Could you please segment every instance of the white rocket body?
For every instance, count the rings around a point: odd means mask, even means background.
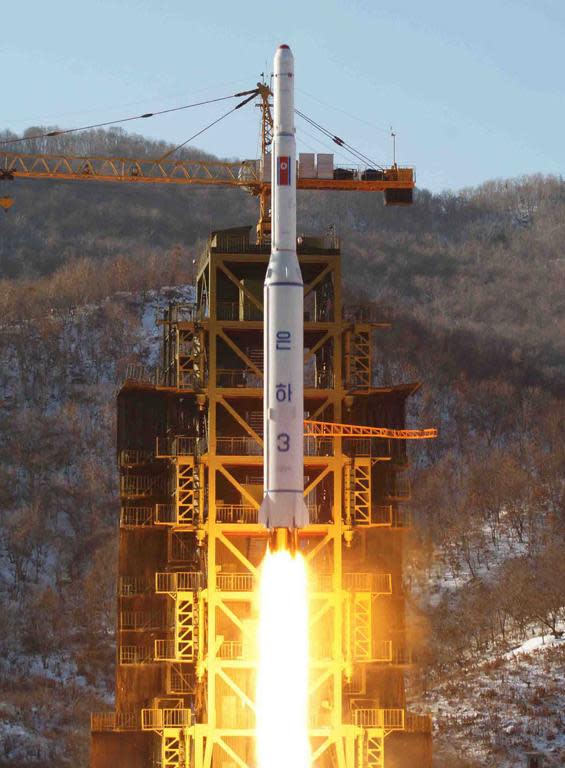
[[[296,149],[294,119],[294,59],[289,46],[279,46],[274,57],[274,136],[272,154],[272,247],[264,287],[264,497],[259,513],[259,522],[270,529],[281,528],[293,529],[306,526],[309,521],[303,494],[304,484],[304,379],[303,282],[296,252]]]

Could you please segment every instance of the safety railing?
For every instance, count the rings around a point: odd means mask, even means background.
[[[249,524],[256,524],[258,521],[258,510],[254,507],[250,505],[232,504],[216,504],[216,522],[228,524],[236,523]]]
[[[334,588],[334,580],[333,573],[329,571],[328,572],[321,571],[317,572],[312,572],[309,576],[308,582],[309,592],[333,592]]]
[[[192,539],[184,535],[184,532],[176,532],[173,530],[171,535],[168,539],[168,561],[183,561],[190,560],[194,553],[193,550],[194,545]]]
[[[204,576],[201,572],[183,571],[179,572],[157,572],[155,575],[155,592],[158,594],[173,594],[179,592],[192,592],[197,591],[202,588]]]
[[[172,504],[155,504],[155,524],[160,525],[176,525],[178,521],[178,511],[176,505]]]
[[[130,364],[126,366],[125,382],[134,382],[140,384],[149,384],[153,385],[156,383],[154,370],[149,369],[143,365],[139,364]]]
[[[141,630],[160,629],[164,627],[164,620],[162,614],[156,612],[140,610],[124,610],[119,612],[119,626],[120,630],[125,630],[132,631]]]
[[[334,316],[333,306],[330,304],[316,306],[315,308],[307,309],[304,312],[304,323],[320,323],[333,322]]]
[[[243,658],[243,645],[242,641],[232,640],[223,640],[218,651],[218,655],[221,659],[228,660],[235,660]]]
[[[216,315],[218,320],[231,321],[240,321],[240,306],[239,302],[223,300],[217,300],[216,305]]]
[[[186,669],[184,664],[170,664],[167,669],[168,681],[168,691],[171,693],[194,694],[196,689],[196,675],[192,669]]]
[[[95,732],[108,731],[133,731],[140,730],[140,718],[138,712],[107,712],[103,713],[91,713],[91,731]]]
[[[385,640],[374,643],[372,658],[371,660],[375,662],[389,663],[393,661],[393,649],[391,640]]]
[[[192,711],[189,709],[182,709],[142,709],[141,716],[141,724],[142,730],[161,730],[165,728],[187,728],[191,726],[192,718]]]
[[[216,522],[227,524],[235,524],[239,523],[250,524],[256,524],[258,521],[258,509],[252,505],[232,504],[223,504],[216,504]],[[309,514],[310,523],[328,522],[327,518],[322,519],[322,509],[324,505],[307,503],[307,507]],[[261,483],[263,478],[260,478]]]
[[[177,661],[176,652],[175,641],[171,639],[156,639],[154,645],[154,659],[157,661]]]
[[[217,368],[217,386],[221,388],[261,388],[263,385],[263,378],[257,374],[251,369],[233,369]]]
[[[374,594],[392,594],[392,579],[391,574],[382,573],[360,572],[350,572],[348,573],[343,573],[343,585],[345,589],[355,592],[368,592]]]
[[[315,643],[310,644],[309,655],[311,660],[318,661],[332,659],[334,651],[333,644],[330,637],[325,637],[320,639]]]
[[[411,496],[411,488],[409,476],[404,472],[402,473],[395,473],[387,477],[384,492],[386,497],[390,499],[401,500],[409,500]]]
[[[122,475],[120,478],[120,492],[122,496],[135,497],[151,496],[164,492],[166,484],[165,478],[158,475]]]
[[[410,510],[405,508],[398,508],[398,507],[393,510],[393,517],[392,526],[396,528],[407,528],[411,527],[412,523],[412,518]]]
[[[248,235],[237,235],[231,234],[228,236],[221,234],[215,236],[212,240],[211,248],[214,252],[221,253],[236,253],[240,254],[247,253],[260,253],[267,250],[265,246],[250,243]],[[250,183],[256,176],[256,172],[250,166],[246,166],[243,173],[248,176]]]
[[[119,452],[118,460],[121,467],[128,467],[139,466],[150,462],[153,460],[154,456],[152,451],[143,449],[124,449]]]
[[[316,389],[330,389],[334,388],[335,376],[333,372],[327,371],[311,371],[305,368],[304,386],[305,388]]]
[[[353,457],[369,457],[389,460],[391,456],[391,440],[380,438],[344,437],[342,440],[342,449],[344,454]]]
[[[216,453],[219,455],[262,455],[263,448],[254,438],[250,437],[216,437]]]
[[[391,661],[393,665],[405,666],[409,666],[413,664],[413,656],[412,649],[403,645],[393,645],[391,652]]]
[[[199,391],[207,382],[207,375],[205,372],[203,377],[198,374],[189,371],[179,370],[177,378],[173,382],[169,383],[165,381],[161,382],[163,386],[172,386],[184,390],[192,390]]]
[[[168,436],[164,437],[157,437],[156,442],[156,458],[170,458],[180,456],[191,456],[196,453],[198,438],[191,436]]]
[[[263,447],[252,437],[242,436],[216,437],[216,453],[219,455],[250,455],[261,456],[263,453]],[[323,438],[312,436],[308,436],[304,438],[304,455],[308,457],[323,456],[333,456],[334,452],[334,442],[333,438]]]
[[[393,509],[392,505],[371,505],[371,524],[376,526],[391,527],[393,520]]]
[[[390,316],[392,310],[388,307],[381,307],[367,306],[359,304],[355,305],[344,305],[342,315],[344,320],[350,322],[362,324],[371,323],[385,323],[389,322]]]
[[[254,304],[246,299],[243,303],[231,301],[218,300],[216,306],[217,319],[227,321],[263,321],[263,311]]]
[[[332,511],[331,502],[321,503],[317,504],[313,503],[307,503],[307,507],[309,515],[309,520],[311,524],[318,524],[331,522],[332,516]]]
[[[123,527],[134,527],[149,526],[153,524],[154,520],[154,506],[122,506],[120,512],[120,525]]]
[[[427,714],[417,714],[405,713],[405,730],[410,732],[423,733],[432,733],[433,729],[433,723],[431,715]]]
[[[118,583],[118,593],[120,597],[135,597],[146,593],[151,590],[151,584],[150,580],[144,577],[130,576],[120,576]]]
[[[392,528],[409,528],[412,524],[410,511],[404,508],[391,505],[371,505],[371,525]]]
[[[142,646],[132,645],[119,645],[118,657],[119,663],[123,665],[134,665],[151,663],[153,659],[152,655],[148,648]]]
[[[225,573],[219,572],[216,577],[216,586],[218,590],[229,592],[252,592],[254,588],[254,579],[252,573]]]
[[[342,449],[344,454],[348,456],[359,457],[370,457],[372,454],[372,440],[365,438],[348,438],[342,438]]]
[[[304,438],[304,455],[309,457],[318,456],[333,456],[334,450],[334,440],[331,438],[321,438],[308,436]]]
[[[166,324],[175,324],[180,323],[193,322],[200,319],[200,314],[199,306],[195,303],[189,303],[187,304],[174,304],[164,311],[163,319],[158,322]]]
[[[377,728],[387,730],[404,730],[405,724],[405,713],[404,709],[397,708],[393,709],[367,708],[360,708],[353,711],[354,723],[356,726],[366,728]]]
[[[216,437],[216,451],[217,455],[248,455],[261,456],[263,453],[263,448],[254,438],[245,436]],[[309,457],[320,456],[333,456],[333,438],[321,438],[308,436],[304,438],[304,455]]]

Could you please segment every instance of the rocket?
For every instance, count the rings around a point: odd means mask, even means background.
[[[264,286],[264,494],[258,521],[270,529],[285,529],[291,531],[309,524],[308,511],[304,501],[304,373],[303,282],[296,251],[296,150],[294,116],[294,58],[288,45],[280,45],[274,56],[274,119],[271,186],[272,192],[272,218],[271,251]]]

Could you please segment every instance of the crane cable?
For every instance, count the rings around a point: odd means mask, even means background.
[[[35,135],[8,139],[4,139],[0,141],[0,145],[5,145],[45,138],[49,138],[96,128],[100,128],[141,119],[150,118],[156,116],[188,109],[195,107],[219,102],[252,94],[250,98],[254,97],[257,91],[256,90],[239,92],[228,96],[216,98],[171,108],[115,120],[102,122],[69,129],[55,130]]]
[[[231,109],[213,121],[183,142],[167,152],[156,161],[160,163],[169,157],[175,152],[216,124],[227,117],[234,112],[247,104],[259,93],[257,89],[253,91],[248,91],[237,95],[245,95],[250,94],[248,97]]]
[[[299,110],[295,108],[295,113],[304,120],[317,129],[330,139],[336,144],[341,147],[352,155],[359,161],[365,164],[384,170],[383,166],[379,165],[341,138],[322,126]]]
[[[321,132],[339,146],[342,147],[360,161],[371,165],[375,165],[384,170],[384,169],[372,160],[349,144],[344,140],[319,124],[311,118],[306,115],[299,110],[295,110],[296,114]]]

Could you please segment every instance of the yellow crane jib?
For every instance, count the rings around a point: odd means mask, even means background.
[[[409,440],[414,439],[435,439],[438,435],[437,428],[415,429],[395,429],[380,427],[375,427],[309,420],[304,420],[304,435],[310,437],[344,437],[377,438]]]

